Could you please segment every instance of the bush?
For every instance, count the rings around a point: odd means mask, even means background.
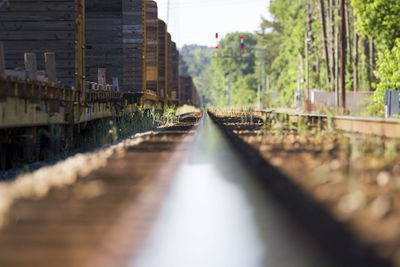
[[[382,52],[379,52],[378,56],[377,65],[377,70],[374,72],[379,82],[373,85],[376,89],[372,97],[372,104],[369,108],[369,112],[374,114],[378,116],[384,116],[384,92],[391,89],[400,90],[400,39],[397,39],[395,45],[391,50],[387,49]]]

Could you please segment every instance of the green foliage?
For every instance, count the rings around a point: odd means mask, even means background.
[[[107,144],[111,144],[123,139],[127,138],[137,133],[144,132],[166,123],[170,123],[176,121],[176,111],[171,108],[167,108],[163,113],[152,110],[144,110],[140,109],[134,113],[124,115],[119,117],[115,117],[108,120],[98,120],[93,122],[90,126],[83,130],[77,139],[74,147],[87,149],[96,147]]]
[[[186,63],[181,66],[183,73],[191,74],[204,102],[219,106],[226,105],[225,73],[230,73],[231,97],[231,104],[236,106],[243,105],[254,105],[256,102],[258,70],[263,54],[250,49],[239,51],[240,36],[245,35],[245,47],[256,46],[266,48],[266,73],[269,77],[271,90],[277,92],[277,99],[270,99],[267,104],[283,107],[292,106],[294,93],[298,90],[297,74],[300,74],[300,88],[304,88],[306,60],[305,55],[305,37],[307,29],[306,6],[307,0],[271,0],[269,9],[272,19],[262,18],[259,29],[256,34],[244,33],[230,33],[219,43],[218,58],[214,48],[206,48],[198,46],[187,46],[182,49],[181,54]],[[399,0],[346,0],[353,5],[348,7],[349,21],[349,42],[354,53],[354,24],[353,13],[357,18],[357,32],[365,38],[359,38],[358,49],[358,63],[357,68],[358,90],[365,91],[377,88],[374,98],[374,103],[370,110],[377,114],[383,113],[383,91],[397,86],[396,52],[398,48],[392,49],[395,45],[396,38],[400,38],[400,7]],[[327,73],[323,53],[321,16],[319,1],[310,1],[310,16],[311,34],[309,62],[309,89],[332,90],[334,81],[327,82]],[[374,79],[370,74],[374,65],[370,65],[370,54],[367,37],[374,37],[375,51],[379,58],[377,65],[376,78],[377,84],[372,87]],[[353,68],[353,55],[348,53],[346,69],[346,91],[352,90],[354,85]],[[337,6],[334,10],[334,35],[336,36],[340,19]],[[327,14],[327,4],[322,14]],[[238,52],[242,52],[241,56],[237,56]]]
[[[255,64],[256,58],[255,49],[251,49],[257,45],[257,39],[255,35],[250,33],[237,32],[228,34],[220,41],[218,50],[214,53],[208,72],[210,83],[210,87],[212,88],[211,97],[214,105],[223,106],[227,104],[226,97],[226,84],[225,75],[229,73],[230,85],[231,105],[235,106],[250,105],[254,105],[256,101],[257,79],[255,73]],[[241,36],[244,36],[245,47],[244,51],[240,50],[240,40]]]
[[[211,64],[207,70],[207,75],[208,81],[207,81],[209,88],[209,96],[211,100],[213,105],[218,106],[223,106],[227,104],[226,102],[225,89],[225,74],[223,70],[218,67],[215,60],[212,60]]]
[[[257,94],[254,88],[257,88],[257,79],[254,75],[248,74],[250,75],[243,76],[239,76],[236,81],[233,85],[232,89],[231,100],[233,106],[249,106],[254,105],[257,95]]]
[[[211,51],[209,47],[196,45],[184,45],[180,51],[180,74],[185,75],[190,75],[194,77],[198,76],[206,69],[210,62],[211,56]]]
[[[352,0],[352,4],[354,8],[355,13],[358,18],[357,22],[358,30],[362,35],[376,37],[379,45],[383,48],[391,49],[395,44],[395,40],[400,37],[400,5],[398,0]]]
[[[176,119],[176,110],[172,108],[168,108],[166,109],[165,109],[163,114],[163,118],[162,118],[164,122],[168,124],[174,122]]]
[[[258,41],[258,46],[265,47],[267,52],[266,55],[266,72],[270,74],[272,63],[279,54],[280,50],[280,45],[282,42],[282,27],[279,22],[275,21],[270,21],[262,17],[262,23],[261,21],[260,29],[257,33]],[[263,55],[259,55],[260,58]]]
[[[216,52],[214,48],[208,48],[197,46],[184,46],[180,53],[185,64],[180,69],[188,71],[182,74],[187,74],[191,75],[204,103],[211,103],[217,106],[223,106],[227,104],[226,93],[226,83],[225,76],[228,72],[230,76],[231,94],[231,104],[236,106],[239,105],[253,105],[256,101],[257,79],[255,73],[255,68],[256,56],[254,50],[250,48],[257,46],[257,38],[254,34],[237,32],[228,34],[220,41],[219,45],[220,49]],[[245,49],[240,51],[240,37],[245,36]]]
[[[241,75],[245,75],[254,73],[255,65],[255,53],[252,47],[256,46],[257,42],[256,38],[253,34],[249,33],[237,32],[226,34],[226,36],[219,42],[219,47],[218,51],[212,59],[212,63],[215,63],[217,67],[225,72],[235,76]],[[242,51],[240,48],[241,36],[244,36],[245,49]]]
[[[397,39],[394,46],[391,50],[387,49],[382,52],[379,52],[378,57],[377,65],[377,69],[375,72],[376,77],[378,78],[380,82],[374,85],[377,88],[372,97],[373,104],[369,108],[369,112],[373,113],[379,116],[384,116],[384,91],[393,89],[400,90],[400,39]]]
[[[203,103],[209,103],[210,101],[211,90],[210,87],[208,68],[210,64],[211,56],[212,49],[210,47],[195,45],[185,45],[180,51],[180,74],[185,75],[190,75],[193,79],[195,84]]]
[[[292,103],[294,93],[297,89],[297,59],[299,54],[303,54],[304,48],[304,38],[306,21],[305,16],[305,0],[296,1],[286,0],[274,0],[270,6],[270,12],[275,20],[269,25],[273,25],[272,31],[263,37],[265,43],[269,44],[275,48],[270,47],[270,51],[278,51],[272,59],[270,70],[272,84],[274,85],[274,90],[279,91],[278,100],[279,105],[286,106]],[[263,24],[265,25],[265,19]],[[273,40],[267,40],[273,38]]]

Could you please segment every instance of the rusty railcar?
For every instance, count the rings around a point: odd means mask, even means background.
[[[25,70],[24,53],[35,53],[37,58],[37,66],[40,70],[45,68],[44,52],[55,52],[57,59],[57,76],[61,83],[68,86],[74,86],[76,76],[76,63],[74,59],[78,57],[76,50],[77,46],[75,42],[79,38],[77,28],[77,24],[83,22],[84,4],[83,7],[79,1],[27,1],[16,0],[10,1],[8,5],[3,5],[0,9],[0,40],[4,42],[4,49],[5,65],[6,69],[11,70],[7,74],[17,74],[17,71]]]
[[[156,2],[152,1],[146,1],[145,5],[146,13],[145,19],[146,23],[146,46],[145,50],[146,78],[146,83],[145,88],[147,93],[156,95],[158,92],[158,30],[158,15],[157,6]]]
[[[0,5],[0,159],[14,157],[14,140],[19,140],[21,151],[34,150],[38,143],[38,128],[56,124],[63,133],[63,138],[71,138],[93,121],[131,113],[139,108],[160,110],[172,106],[178,106],[181,98],[178,74],[179,54],[165,23],[158,19],[157,4],[149,0],[36,0],[10,0],[7,5]],[[1,159],[0,169],[7,165]],[[15,135],[19,138],[8,138]],[[30,139],[24,140],[27,135]],[[32,153],[22,152],[27,155]]]
[[[167,45],[168,40],[167,37],[167,26],[164,21],[160,20],[158,20],[158,92],[160,96],[160,97],[164,98],[167,94],[166,90],[167,90],[167,51],[168,46]]]
[[[181,104],[193,105],[199,107],[201,106],[201,102],[198,93],[191,76],[187,75],[180,75],[179,78],[180,89],[181,91],[179,100]]]

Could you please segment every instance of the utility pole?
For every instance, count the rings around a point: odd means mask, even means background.
[[[345,8],[346,2],[345,0],[341,0],[340,7],[340,14],[341,20],[339,30],[339,38],[338,42],[340,43],[339,50],[340,61],[339,76],[339,84],[338,88],[341,93],[341,105],[344,111],[346,107],[346,94],[345,90],[346,58],[346,47],[347,43],[346,36],[346,31]]]
[[[260,56],[258,70],[258,74],[257,97],[257,108],[261,108],[260,107],[264,108],[265,106],[266,94],[266,48],[264,47],[260,47],[257,46],[253,47],[248,47],[245,49],[251,49],[255,51],[260,53],[263,52],[263,60],[262,58],[263,63],[263,67],[261,67],[261,54]],[[230,84],[229,73],[226,73],[225,75],[226,97],[228,106],[230,106]],[[241,36],[240,49],[240,50],[244,50],[245,48],[244,40],[244,36]],[[217,53],[217,56],[213,56],[213,57],[218,58],[232,58],[236,57],[234,55],[230,56],[218,55]],[[261,70],[263,73],[263,79],[261,82]],[[262,97],[262,106],[261,103],[261,93],[263,94]],[[229,48],[234,49],[234,47],[226,47],[224,48]],[[219,49],[218,45],[215,49]],[[261,85],[262,87],[262,93],[261,90]],[[218,35],[216,35],[217,37],[218,39]]]
[[[266,92],[270,92],[270,77],[271,76],[267,75],[266,84]],[[266,97],[266,94],[264,94],[265,101],[266,99],[267,101]]]
[[[266,87],[266,49],[264,46],[263,51],[263,91],[262,104],[262,108],[265,108],[265,103]]]
[[[301,89],[301,62],[300,60],[301,56],[302,55],[298,54],[297,61],[297,90],[300,95]]]
[[[260,101],[261,85],[261,59],[259,56],[258,65],[258,77],[257,94],[257,108],[260,109]]]
[[[226,84],[226,92],[227,106],[230,106],[230,74],[228,73],[225,74]]]
[[[309,85],[309,36],[307,32],[305,35],[305,65],[306,63],[305,70],[305,80],[306,78],[304,89],[304,99],[305,103],[308,99]]]

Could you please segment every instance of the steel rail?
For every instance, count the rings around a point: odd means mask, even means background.
[[[376,135],[391,138],[400,138],[400,119],[387,119],[375,117],[366,117],[344,116],[335,116],[317,114],[313,114],[299,113],[295,111],[282,111],[274,109],[263,109],[259,111],[263,114],[271,114],[286,115],[289,120],[294,122],[301,118],[306,118],[313,123],[317,121],[326,122],[331,119],[332,124],[335,129],[340,130],[357,133],[366,134]]]

